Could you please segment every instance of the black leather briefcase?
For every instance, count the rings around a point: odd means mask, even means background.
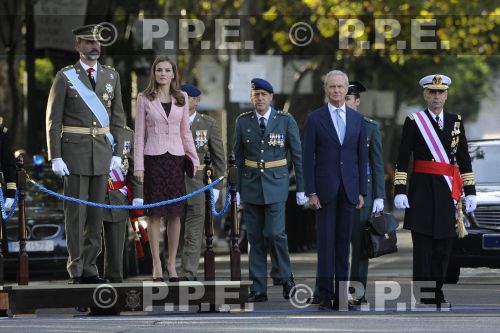
[[[397,241],[396,230],[398,227],[398,222],[390,213],[374,213],[370,218],[365,226],[362,236],[362,256],[366,258],[373,258],[392,253],[397,252]]]

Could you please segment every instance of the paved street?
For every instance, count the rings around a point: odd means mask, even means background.
[[[462,269],[460,282],[456,285],[445,285],[446,298],[452,303],[452,309],[448,311],[439,311],[428,309],[411,310],[410,278],[411,274],[411,244],[408,232],[400,230],[398,243],[400,249],[398,253],[375,259],[370,262],[369,284],[367,294],[369,305],[361,311],[319,312],[316,306],[304,303],[308,292],[314,288],[315,260],[315,253],[301,253],[292,255],[295,277],[301,291],[293,302],[284,300],[281,295],[282,291],[281,286],[273,286],[269,279],[269,302],[255,304],[253,311],[243,312],[197,313],[197,308],[169,311],[155,308],[153,312],[126,312],[119,316],[91,317],[79,313],[72,309],[50,309],[40,310],[35,314],[17,316],[12,319],[6,318],[0,319],[0,332],[163,332],[167,331],[188,332],[268,332],[272,331],[303,332],[343,332],[356,331],[379,332],[433,332],[437,331],[450,332],[497,332],[500,325],[500,270],[492,270],[484,268],[474,269]],[[217,275],[226,280],[229,276],[228,255],[218,255],[217,260]],[[242,267],[247,268],[247,258],[242,256]],[[242,276],[247,276],[248,272],[244,271]],[[136,279],[148,279],[144,276]]]

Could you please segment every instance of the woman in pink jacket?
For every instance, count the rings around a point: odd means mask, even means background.
[[[148,85],[146,89],[138,95],[137,102],[135,128],[135,169],[134,174],[140,183],[144,183],[144,203],[149,204],[182,196],[186,193],[184,178],[187,164],[195,172],[199,163],[188,120],[188,99],[186,94],[180,91],[179,86],[177,67],[168,57],[158,56],[152,64]],[[167,216],[168,256],[167,268],[170,282],[179,280],[176,270],[176,256],[179,242],[180,230],[180,220],[184,213],[185,200],[176,204],[147,209],[145,214],[148,218],[148,233],[153,262],[153,281],[163,281],[163,272],[160,257],[159,243],[160,239],[160,221],[163,216]],[[192,161],[192,165],[186,162],[187,157]]]

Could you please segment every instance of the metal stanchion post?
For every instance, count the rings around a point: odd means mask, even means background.
[[[214,232],[211,205],[210,191],[206,189],[205,194],[205,224],[204,224],[206,243],[206,248],[204,254],[204,267],[205,281],[215,281],[215,254],[213,248],[213,238]],[[204,173],[204,184],[207,185],[212,183],[213,173],[214,173],[213,169],[211,165],[211,159],[210,154],[207,150],[204,157],[204,161],[205,167],[203,171]]]
[[[29,277],[29,266],[28,255],[26,251],[26,227],[25,204],[26,175],[24,167],[23,155],[20,155],[16,161],[16,169],[18,197],[18,216],[19,238],[19,250],[18,259],[19,263],[18,278],[18,285],[28,285]]]
[[[231,281],[241,281],[241,272],[240,249],[238,244],[239,238],[240,228],[238,216],[237,197],[238,175],[238,167],[237,169],[234,153],[231,153],[228,161],[230,166],[228,172],[228,182],[231,188],[231,210],[230,214],[231,224],[231,230],[230,240],[231,242],[230,257]]]

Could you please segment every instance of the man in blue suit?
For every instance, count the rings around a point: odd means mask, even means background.
[[[345,99],[348,89],[349,80],[346,74],[336,69],[326,74],[324,88],[328,103],[311,113],[306,120],[303,136],[303,164],[305,191],[311,207],[316,210],[317,249],[318,257],[318,278],[320,294],[320,310],[338,309],[340,300],[347,302],[347,288],[350,240],[355,209],[363,207],[367,189],[367,147],[365,123],[363,115],[345,105]]]

